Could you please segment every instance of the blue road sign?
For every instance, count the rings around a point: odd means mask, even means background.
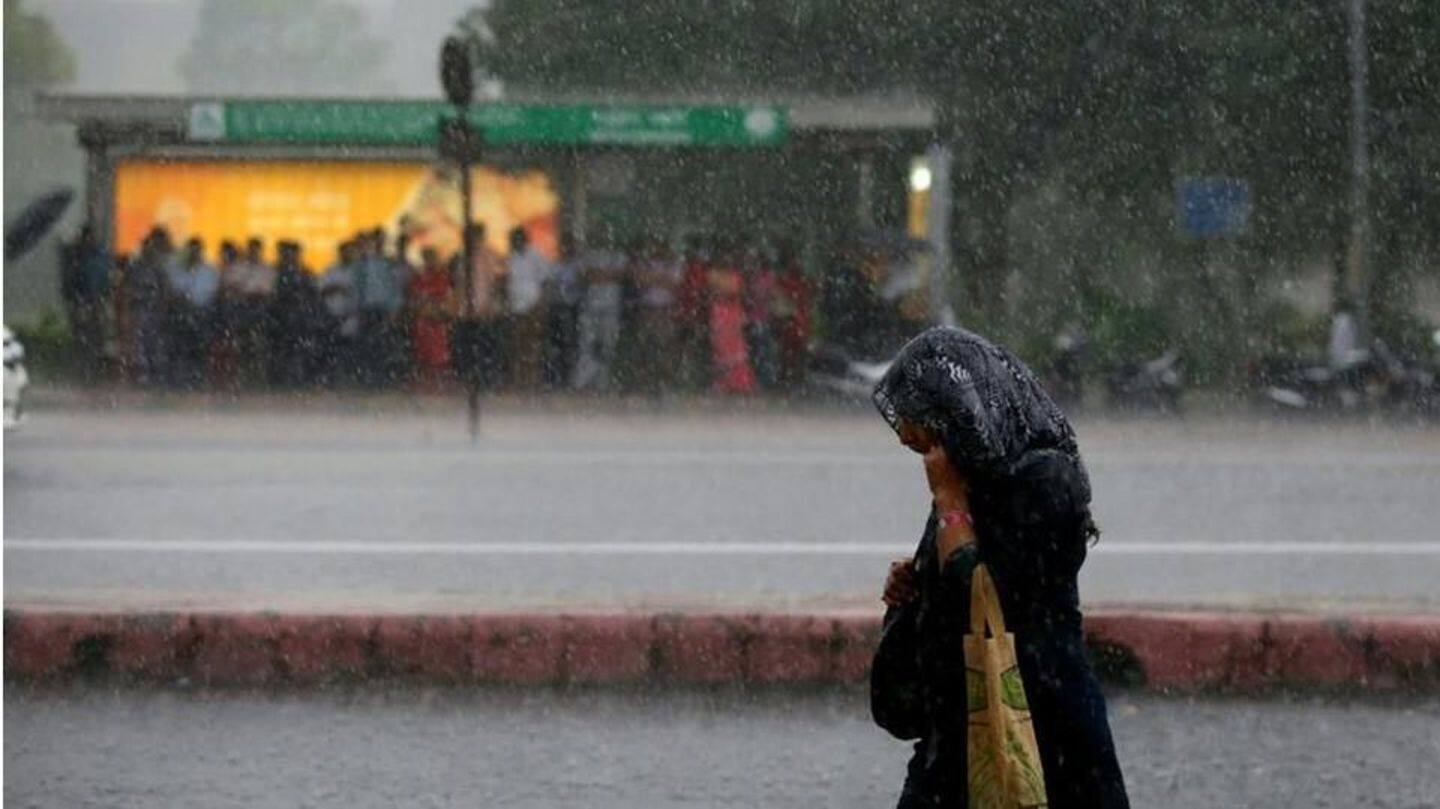
[[[1238,237],[1247,233],[1252,207],[1250,186],[1245,180],[1223,177],[1193,177],[1183,179],[1176,185],[1176,208],[1177,226],[1188,237],[1199,239],[1214,239]]]

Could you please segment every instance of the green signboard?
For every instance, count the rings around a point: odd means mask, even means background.
[[[487,144],[679,146],[773,146],[783,143],[789,130],[785,108],[774,106],[541,106],[487,103],[470,108],[469,121],[483,132]],[[439,102],[283,101],[248,100],[198,103],[191,108],[189,134],[193,140],[244,143],[279,143],[357,145],[429,145],[438,142],[439,120],[454,113],[452,108]]]

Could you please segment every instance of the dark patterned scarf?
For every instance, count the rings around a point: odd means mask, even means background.
[[[1001,478],[1024,453],[1044,449],[1058,450],[1080,461],[1074,432],[1061,412],[1026,365],[1008,351],[967,330],[935,326],[906,343],[874,391],[873,400],[886,421],[898,432],[901,418],[936,432],[959,471],[976,478]]]

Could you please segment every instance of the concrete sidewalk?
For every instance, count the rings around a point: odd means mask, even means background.
[[[373,680],[412,684],[528,686],[661,686],[666,685],[841,686],[865,683],[880,626],[875,613],[646,613],[484,614],[77,613],[6,609],[4,655],[6,679],[43,683],[91,679],[162,684],[187,683],[220,687],[310,687]],[[1153,611],[1091,611],[1086,626],[1094,658],[1106,681],[1166,691],[1260,693],[1281,689],[1440,693],[1440,615],[1332,615]]]
[[[894,806],[912,746],[892,738],[872,723],[863,693],[857,690],[741,692],[729,689],[677,689],[664,692],[343,688],[321,693],[5,687],[4,799],[6,806],[223,809],[276,806],[357,809],[408,807],[504,807],[508,809],[728,809],[760,807],[874,808]],[[1108,695],[1110,718],[1132,806],[1170,809],[1356,807],[1399,809],[1433,807],[1440,788],[1440,700],[1168,697],[1115,690]]]

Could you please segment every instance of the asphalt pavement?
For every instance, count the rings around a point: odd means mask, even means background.
[[[8,807],[196,807],[513,807],[877,807],[893,805],[910,748],[871,724],[858,693],[742,695],[732,691],[703,693],[368,691],[306,695],[124,691],[33,692],[11,686],[5,689],[4,801]],[[1175,809],[1358,807],[1418,809],[1440,805],[1440,704],[1329,703],[1310,699],[1294,701],[1182,700],[1122,693],[1111,696],[1112,723],[1133,806]]]
[[[871,610],[889,557],[910,552],[923,524],[927,502],[920,466],[873,414],[860,409],[545,407],[514,403],[486,412],[479,444],[469,444],[459,403],[432,401],[420,407],[324,408],[285,405],[37,410],[20,430],[6,435],[4,458],[5,598],[7,605],[421,610],[689,606],[793,608],[845,605]],[[1342,607],[1350,609],[1440,609],[1440,496],[1440,429],[1350,422],[1281,422],[1249,415],[1170,419],[1081,418],[1077,430],[1093,477],[1097,518],[1104,532],[1082,575],[1083,596],[1092,604]]]

